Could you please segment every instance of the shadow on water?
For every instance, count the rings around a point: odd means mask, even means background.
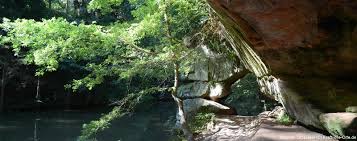
[[[82,110],[74,111],[63,111],[63,110],[40,112],[22,112],[6,113],[0,116],[0,141],[76,141],[80,133],[83,124],[99,118],[103,114],[107,113],[109,109],[99,109],[101,110],[87,111]],[[148,141],[163,141],[172,140],[176,138],[172,133],[171,129],[174,124],[175,112],[175,107],[174,103],[166,102],[158,102],[158,103],[148,106],[144,109],[137,110],[133,115],[120,118],[120,119],[113,121],[111,127],[97,135],[97,141],[139,141],[143,140]]]

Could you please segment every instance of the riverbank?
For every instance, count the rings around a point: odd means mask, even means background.
[[[97,120],[101,115],[108,113],[111,108],[104,108],[100,109],[77,110],[58,110],[38,111],[16,112],[7,112],[0,115],[0,141],[76,141],[81,132],[83,124],[88,123],[93,120]],[[116,141],[120,140],[127,141],[140,141],[144,140],[149,141],[155,141],[160,140],[164,141],[169,140],[173,140],[177,138],[172,132],[172,127],[174,126],[176,110],[176,105],[172,102],[158,102],[150,104],[145,104],[146,108],[142,106],[129,115],[112,121],[108,129],[97,134],[96,139],[98,141]]]

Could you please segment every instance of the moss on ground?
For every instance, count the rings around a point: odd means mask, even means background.
[[[189,126],[192,131],[192,132],[197,133],[204,131],[207,127],[208,123],[212,122],[215,116],[215,114],[214,113],[200,112],[196,114],[189,122]]]
[[[285,113],[283,114],[277,118],[277,122],[284,125],[290,125],[294,124],[294,119],[290,117],[290,116]]]

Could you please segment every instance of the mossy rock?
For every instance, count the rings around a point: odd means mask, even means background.
[[[353,113],[357,113],[357,106],[351,106],[346,108],[346,112]]]
[[[355,113],[327,113],[319,116],[321,122],[327,131],[332,135],[338,137],[344,136],[348,136],[357,135],[357,114]]]
[[[285,112],[282,112],[282,114],[281,112],[279,116],[278,114],[277,121],[277,122],[283,125],[284,125],[288,126],[293,125],[295,120],[291,117]]]

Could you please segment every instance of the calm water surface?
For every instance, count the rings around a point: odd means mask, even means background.
[[[83,124],[98,118],[102,114],[107,113],[103,110],[87,111],[58,111],[42,112],[18,112],[6,113],[0,116],[0,141],[76,141],[79,135]],[[165,102],[161,102],[136,111],[133,115],[121,118],[112,122],[111,127],[97,135],[97,141],[167,141],[176,139],[171,130],[175,116],[175,106],[173,103]]]

